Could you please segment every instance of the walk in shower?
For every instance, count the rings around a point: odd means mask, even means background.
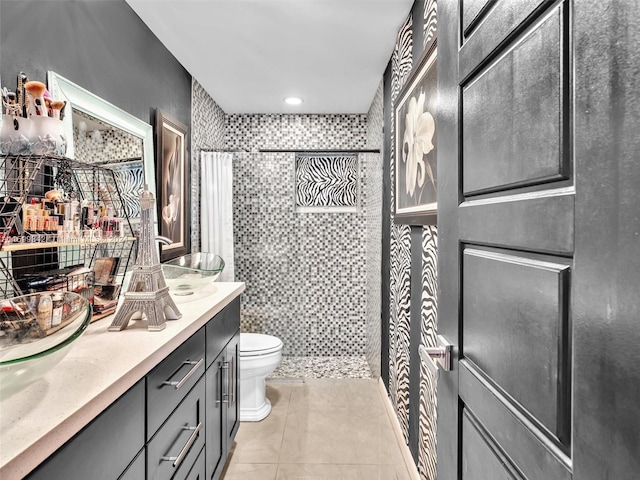
[[[380,240],[382,175],[380,153],[352,153],[353,160],[345,159],[349,153],[333,152],[310,152],[319,159],[304,163],[299,152],[250,153],[233,152],[233,176],[235,279],[246,283],[246,290],[242,297],[241,331],[274,335],[283,340],[283,366],[274,374],[279,377],[372,376],[365,356],[369,343],[379,341],[380,315]],[[337,185],[345,191],[346,204],[355,196],[354,208],[300,208],[300,194],[296,203],[296,188],[312,189],[315,181],[319,192],[326,192]],[[331,163],[342,157],[342,163]]]

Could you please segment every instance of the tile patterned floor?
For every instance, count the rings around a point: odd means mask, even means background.
[[[272,413],[261,422],[243,422],[240,427],[222,479],[229,480],[408,480],[409,476],[398,444],[378,389],[378,382],[373,379],[307,379],[298,383],[274,380],[267,381],[267,394],[272,403]]]
[[[268,378],[286,378],[290,379],[301,378],[372,378],[371,372],[365,356],[318,357],[301,357],[285,356],[282,360],[281,364]]]

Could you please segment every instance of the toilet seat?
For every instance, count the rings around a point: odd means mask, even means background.
[[[253,333],[241,333],[240,338],[240,356],[245,357],[260,356],[275,353],[281,350],[283,345],[282,341],[279,338],[269,335]]]

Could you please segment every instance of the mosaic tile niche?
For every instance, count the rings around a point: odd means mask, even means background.
[[[364,161],[359,159],[359,172],[361,189],[360,210],[356,213],[295,213],[294,180],[295,153],[235,153],[234,158],[234,219],[236,279],[246,282],[247,287],[242,299],[241,326],[243,331],[264,333],[278,336],[284,343],[283,354],[291,356],[357,356],[365,353],[366,269],[366,184]],[[227,148],[232,150],[285,149],[357,149],[366,146],[366,115],[229,115],[226,122]]]

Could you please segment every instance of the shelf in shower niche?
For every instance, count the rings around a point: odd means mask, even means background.
[[[54,242],[41,242],[19,243],[10,244],[2,246],[0,251],[5,252],[21,251],[45,248],[49,248],[69,246],[89,246],[107,244],[114,244],[135,241],[137,237],[117,237],[119,238],[101,239],[86,239],[62,242],[58,241]]]

